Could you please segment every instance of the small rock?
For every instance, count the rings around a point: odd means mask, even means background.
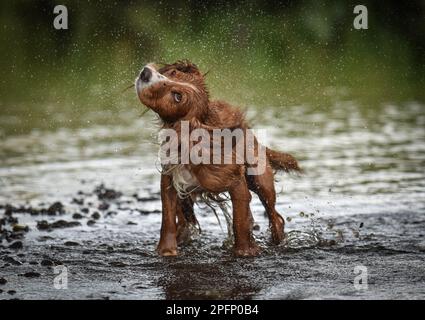
[[[36,272],[28,272],[21,275],[28,278],[33,278],[40,277],[41,275],[40,273]]]
[[[67,241],[63,244],[66,246],[78,246],[81,245],[77,242],[71,241]]]
[[[4,285],[8,282],[7,281],[5,278],[0,278],[0,285]]]
[[[48,230],[50,228],[50,224],[47,221],[43,220],[42,221],[38,221],[37,224],[37,229],[42,230]]]
[[[64,220],[60,220],[51,224],[51,227],[54,228],[67,228],[72,227],[81,226],[81,223],[79,222],[75,222],[73,221],[69,222]]]
[[[95,220],[89,220],[88,222],[87,220],[87,225],[90,226],[94,225],[96,222]]]
[[[13,224],[13,231],[16,232],[21,232],[19,231],[27,232],[29,231],[29,227],[24,225],[15,224],[14,226]]]
[[[41,265],[44,266],[53,266],[54,264],[55,263],[51,260],[47,259],[44,259],[41,261]]]
[[[23,245],[21,241],[16,241],[14,242],[10,245],[9,246],[10,249],[22,249],[23,247]]]
[[[120,261],[112,261],[114,262],[110,262],[109,265],[113,267],[124,267],[128,266],[128,265]]]
[[[38,237],[37,240],[40,242],[44,242],[50,240],[54,240],[55,238],[48,236],[40,236],[42,237]]]
[[[45,220],[41,221],[38,221],[37,224],[37,228],[40,230],[49,230],[59,228],[68,228],[72,227],[81,226],[81,223],[76,221],[72,221],[70,222],[63,220],[59,220],[50,224],[46,221]]]
[[[94,212],[91,216],[92,218],[96,220],[100,219],[100,215],[99,212]]]
[[[87,208],[82,208],[81,211],[86,214],[89,213],[89,209]]]
[[[136,211],[143,215],[146,215],[154,213],[161,213],[161,210],[156,209],[152,210],[148,210],[136,209]]]
[[[16,291],[14,290],[9,290],[7,293],[10,295],[15,295],[16,293]]]
[[[81,219],[84,217],[80,214],[78,213],[74,213],[76,214],[73,214],[72,218],[75,219]]]
[[[56,202],[52,204],[47,210],[48,215],[64,214],[64,208],[63,204],[59,202]]]
[[[98,209],[101,211],[105,211],[109,208],[109,204],[108,204],[104,202],[103,202],[99,204]]]
[[[106,188],[103,184],[101,184],[95,188],[94,192],[97,196],[99,200],[114,200],[122,196],[122,193],[111,189]]]
[[[138,224],[132,221],[128,221],[127,225],[136,225]]]
[[[72,203],[79,205],[83,205],[84,203],[84,199],[81,199],[73,198],[71,202]]]

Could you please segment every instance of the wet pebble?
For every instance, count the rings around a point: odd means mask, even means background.
[[[10,295],[15,295],[16,293],[16,291],[14,290],[10,290],[6,292]]]
[[[29,227],[24,225],[16,224],[14,225],[13,226],[13,232],[27,232],[29,231]]]
[[[66,246],[78,246],[81,245],[77,242],[71,241],[67,241],[63,244]]]
[[[40,264],[43,266],[53,266],[54,264],[55,263],[51,260],[47,259],[43,259]]]
[[[8,282],[7,281],[5,278],[0,278],[0,285],[4,285]]]
[[[84,203],[84,199],[81,199],[73,198],[71,202],[71,203],[79,205],[83,205]]]
[[[41,274],[37,272],[33,272],[34,271],[30,272],[27,272],[23,274],[20,275],[28,278],[36,278],[41,276]]]
[[[37,222],[37,228],[40,230],[48,230],[60,228],[68,228],[72,227],[81,226],[81,224],[80,222],[72,221],[71,222],[63,220],[59,220],[55,222],[51,223],[51,224],[44,220]]]
[[[10,245],[9,246],[10,249],[16,249],[14,250],[22,249],[23,247],[23,245],[21,241],[16,241],[14,242]]]
[[[111,189],[106,188],[102,183],[101,185],[97,186],[94,191],[94,194],[96,194],[99,200],[114,200],[122,196],[122,193]]]
[[[63,204],[60,202],[56,202],[52,204],[47,210],[48,215],[64,214],[63,213],[65,212]]]
[[[72,218],[78,220],[83,218],[84,217],[80,214],[78,213],[74,213],[76,214],[73,214]]]
[[[108,204],[104,202],[103,202],[99,204],[98,209],[101,211],[107,211],[105,210],[109,209],[109,204]]]
[[[100,213],[98,212],[94,212],[91,216],[92,218],[96,220],[100,219]]]
[[[44,242],[50,240],[54,240],[55,238],[48,236],[40,236],[42,237],[38,237],[37,240],[40,242]]]
[[[7,256],[3,258],[3,262],[4,261],[13,265],[17,266],[22,265],[22,262],[19,261],[9,256]]]
[[[138,194],[133,194],[132,196],[139,202],[143,202],[156,201],[160,199],[159,197],[151,196],[143,197],[139,197]]]
[[[155,213],[161,213],[161,211],[156,209],[154,210],[146,210],[136,209],[136,212],[137,210],[140,214],[145,215]]]
[[[88,226],[92,226],[97,223],[96,222],[95,220],[88,220],[87,223]]]
[[[124,267],[128,266],[128,265],[120,261],[112,261],[114,262],[110,262],[109,265],[113,267]]]

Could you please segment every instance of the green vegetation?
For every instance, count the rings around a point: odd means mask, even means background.
[[[231,4],[208,1],[171,2],[151,1],[123,1],[111,2],[61,1],[69,10],[69,30],[55,30],[52,25],[54,1],[18,1],[1,3],[1,18],[0,41],[1,45],[0,66],[2,73],[0,91],[0,115],[15,115],[21,119],[36,114],[49,119],[51,113],[61,112],[75,118],[82,117],[93,111],[112,110],[116,113],[124,109],[140,108],[132,90],[121,94],[121,90],[131,84],[141,66],[148,62],[169,62],[187,57],[206,71],[210,70],[208,81],[212,95],[242,106],[276,107],[307,103],[316,107],[327,106],[335,99],[353,99],[364,101],[369,105],[389,101],[423,100],[425,96],[425,31],[424,6],[421,1],[409,1],[408,5],[397,1],[366,4],[369,10],[369,30],[353,30],[353,8],[356,3],[349,1],[325,1],[320,4],[313,0],[276,2],[272,5],[265,1],[252,4],[239,1]]]

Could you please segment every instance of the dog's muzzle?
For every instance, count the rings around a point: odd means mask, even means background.
[[[152,72],[150,68],[146,67],[144,67],[139,76],[140,80],[143,82],[148,83],[150,80],[152,76]]]
[[[152,65],[146,65],[142,70],[139,75],[136,79],[135,85],[137,92],[141,92],[144,89],[158,82],[167,80],[168,79],[157,71],[155,69]]]

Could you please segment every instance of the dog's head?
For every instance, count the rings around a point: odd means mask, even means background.
[[[207,109],[208,105],[208,94],[204,82],[204,77],[195,65],[187,61],[179,61],[175,63],[165,65],[161,68],[157,68],[154,64],[149,64],[144,67],[136,81],[135,85],[138,96],[142,103],[155,112],[166,122],[172,122],[183,119],[197,118],[200,119]]]

